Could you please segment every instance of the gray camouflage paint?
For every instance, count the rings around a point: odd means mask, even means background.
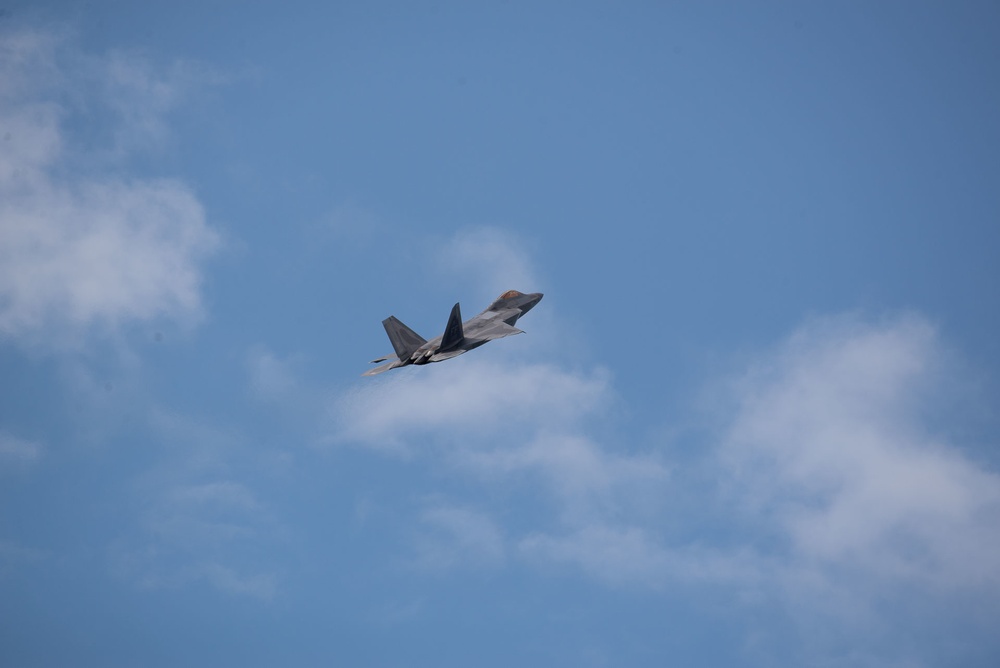
[[[394,316],[383,320],[383,325],[393,345],[395,353],[375,359],[372,363],[384,362],[394,357],[398,359],[366,371],[363,375],[369,376],[407,365],[419,365],[451,359],[490,341],[524,332],[514,326],[518,319],[534,307],[543,297],[542,293],[525,294],[514,290],[509,290],[503,294],[486,309],[466,322],[462,323],[459,304],[454,304],[444,334],[426,341]]]

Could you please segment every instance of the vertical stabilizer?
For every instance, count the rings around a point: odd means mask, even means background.
[[[381,321],[398,357],[401,362],[406,362],[416,350],[426,343],[426,340],[412,330],[394,316]]]
[[[456,303],[451,311],[448,322],[443,335],[439,350],[444,351],[448,351],[461,344],[464,340],[464,333],[459,303]]]

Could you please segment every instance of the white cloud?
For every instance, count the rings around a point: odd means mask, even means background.
[[[585,527],[624,510],[655,505],[669,476],[662,461],[651,454],[620,451],[585,435],[591,425],[609,414],[616,401],[607,372],[601,368],[588,373],[567,371],[548,364],[503,361],[489,358],[469,358],[422,368],[405,376],[407,371],[374,384],[367,384],[340,399],[335,412],[339,429],[334,441],[359,443],[381,451],[404,455],[432,457],[441,465],[498,486],[527,476],[533,493],[540,492],[554,504],[556,521],[569,527]]]
[[[358,442],[376,448],[404,450],[407,440],[418,435],[446,436],[450,440],[458,438],[471,447],[484,441],[520,438],[526,433],[547,427],[560,428],[590,414],[600,413],[613,398],[606,373],[602,369],[590,374],[567,372],[550,365],[498,361],[468,357],[418,369],[401,369],[395,376],[360,385],[341,398],[335,408],[338,428],[336,440]]]
[[[0,36],[0,138],[4,150],[0,152],[0,335],[30,345],[41,341],[65,344],[95,325],[109,331],[128,321],[164,318],[191,320],[201,309],[200,262],[218,246],[218,237],[206,224],[203,208],[189,188],[176,180],[126,178],[109,169],[103,147],[83,147],[72,141],[65,128],[84,102],[112,110],[116,134],[129,134],[129,140],[114,139],[108,151],[124,155],[149,140],[163,139],[162,115],[176,94],[171,82],[120,56],[93,58],[73,51],[62,39],[46,34],[24,33]],[[77,55],[90,66],[65,71]]]
[[[847,319],[819,321],[802,329],[777,353],[739,383],[737,412],[722,449],[721,466],[733,480],[735,500],[751,510],[752,518],[768,522],[787,539],[793,562],[831,576],[843,568],[857,575],[938,587],[998,587],[1000,580],[1000,476],[973,463],[959,448],[925,428],[922,416],[936,398],[933,384],[947,377],[939,363],[946,355],[931,326],[921,318],[909,317],[874,326]]]
[[[0,256],[1,332],[20,337],[64,324],[77,332],[96,322],[113,328],[125,320],[196,314],[200,306],[200,273],[195,262],[215,244],[215,238],[205,225],[201,207],[188,190],[176,182],[86,184],[71,191],[42,185],[0,204]]]
[[[691,505],[701,505],[721,534],[697,536],[696,518],[679,519],[669,513],[651,520],[635,513],[594,518],[564,532],[534,533],[521,540],[520,550],[531,557],[573,563],[593,577],[612,583],[717,582],[742,587],[770,581],[772,591],[785,591],[795,606],[823,607],[813,595],[823,593],[828,604],[850,611],[896,591],[949,594],[998,592],[1000,573],[1000,475],[975,463],[960,447],[926,428],[924,416],[940,397],[960,382],[944,361],[949,357],[929,323],[918,317],[906,317],[871,325],[849,317],[820,320],[804,327],[732,385],[735,400],[716,416],[727,427],[719,446],[707,449],[703,464],[722,489],[689,484],[682,487]],[[614,461],[605,452],[600,466],[581,468],[569,479],[588,480],[584,470],[614,476]],[[633,456],[618,464],[631,469],[620,476],[632,488],[641,478],[641,461]],[[527,456],[516,448],[496,456],[498,465]],[[544,457],[559,457],[559,449],[546,440]],[[651,475],[651,485],[666,483],[666,476]],[[563,463],[551,470],[574,471],[574,465]],[[603,487],[600,475],[590,486]]]
[[[769,658],[801,655],[807,663],[843,656],[843,647],[851,647],[853,665],[884,665],[893,659],[920,655],[920,642],[899,650],[927,625],[969,626],[957,642],[979,638],[977,628],[996,615],[1000,588],[1000,475],[978,463],[940,427],[948,423],[944,398],[963,382],[931,324],[915,315],[871,324],[849,317],[818,320],[808,324],[728,387],[733,391],[716,417],[724,426],[721,439],[706,445],[704,458],[676,471],[647,477],[647,486],[681,502],[680,509],[653,493],[631,498],[620,491],[611,494],[619,506],[613,512],[594,504],[519,534],[509,531],[508,555],[541,566],[569,567],[608,586],[694,593],[700,601],[710,589],[724,594],[745,614],[761,617],[747,632],[757,646],[752,651]],[[614,477],[613,453],[596,443],[582,447],[604,459],[599,467],[554,466],[551,471],[566,471],[568,480],[588,481],[591,491],[607,486],[595,469]],[[514,468],[529,452],[517,448],[489,453],[496,468]],[[642,482],[639,457],[625,458],[622,486],[632,490]],[[559,457],[559,449],[547,440],[538,456]],[[775,615],[792,620],[792,625],[773,626]],[[927,427],[932,412],[937,429]]]
[[[653,455],[621,452],[585,435],[587,429],[609,413],[616,402],[608,374],[601,368],[588,373],[567,371],[548,364],[536,364],[470,357],[419,369],[416,373],[400,374],[372,384],[365,384],[340,398],[334,413],[338,430],[332,440],[342,443],[356,443],[395,455],[432,457],[438,464],[494,485],[527,478],[533,491],[541,491],[556,508],[557,520],[570,526],[586,525],[609,514],[653,503],[669,476],[665,465]]]

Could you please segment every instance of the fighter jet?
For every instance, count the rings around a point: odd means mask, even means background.
[[[461,317],[460,306],[457,302],[451,311],[444,333],[428,342],[394,316],[381,321],[396,352],[376,359],[371,363],[379,363],[397,357],[392,361],[367,371],[363,376],[370,376],[399,367],[410,365],[420,365],[450,359],[482,345],[489,341],[524,332],[514,326],[517,320],[535,306],[543,297],[542,293],[525,294],[514,290],[509,290],[501,295],[484,311],[463,323]]]

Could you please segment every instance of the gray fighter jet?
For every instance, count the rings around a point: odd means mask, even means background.
[[[524,332],[514,326],[517,320],[537,304],[543,297],[542,293],[524,294],[515,290],[509,290],[498,297],[486,310],[463,323],[458,302],[452,309],[444,334],[428,342],[392,315],[382,322],[396,353],[374,359],[372,363],[384,362],[396,356],[392,361],[369,370],[362,375],[370,376],[395,368],[413,364],[420,365],[450,359],[482,345],[489,341]]]

